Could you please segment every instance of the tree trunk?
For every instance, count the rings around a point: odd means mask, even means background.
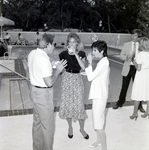
[[[0,9],[0,16],[3,12],[3,0],[1,0],[1,2],[0,6],[1,4]]]
[[[111,33],[110,22],[110,18],[108,14],[108,29],[109,33]]]

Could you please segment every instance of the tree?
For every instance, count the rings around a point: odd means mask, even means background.
[[[149,37],[149,0],[143,0],[141,4],[141,8],[138,16],[137,22],[139,23],[139,27],[143,30],[144,34]]]
[[[88,16],[90,9],[90,5],[82,0],[83,1],[77,0],[56,0],[52,1],[52,8],[46,13],[48,14],[52,14],[52,18],[50,17],[48,17],[48,23],[50,27],[57,28],[61,29],[62,32],[65,28],[76,28],[80,30],[83,28],[86,23],[85,22],[88,17]]]
[[[111,23],[112,24],[113,24],[117,30],[117,32],[131,32],[134,28],[138,28],[139,25],[137,21],[139,10],[140,12],[140,7],[141,1],[139,0],[132,1],[128,0],[112,0],[111,2],[113,6],[112,5],[113,11],[111,8],[110,11],[110,16],[112,15],[113,20],[112,18]],[[114,16],[115,14],[115,18]]]
[[[143,19],[145,18],[148,19],[148,15],[144,13],[144,7],[143,2],[148,0],[136,0],[132,1],[128,0],[108,0],[110,1],[104,0],[4,0],[4,16],[11,19],[15,21],[15,26],[24,30],[25,31],[37,30],[40,28],[44,28],[44,24],[47,24],[48,29],[46,30],[53,29],[61,29],[62,32],[66,28],[76,28],[80,30],[87,31],[90,29],[96,32],[129,32],[133,29],[142,26],[141,24],[146,24],[147,20]],[[99,27],[99,22],[103,22],[101,23]],[[148,7],[145,11],[147,12]]]
[[[10,0],[6,2],[4,6],[6,11],[5,14],[5,16],[10,16],[11,19],[15,21],[15,23],[16,27],[20,28],[24,30],[29,31],[33,29],[37,30],[41,25],[42,24],[43,26],[43,16],[45,12],[48,8],[49,4],[50,6],[50,1],[46,0]]]

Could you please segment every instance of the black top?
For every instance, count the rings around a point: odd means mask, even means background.
[[[7,51],[3,44],[0,43],[0,57],[5,55],[3,54]],[[7,52],[5,56],[8,56]]]
[[[60,61],[61,60],[63,59],[68,61],[67,62],[66,70],[69,69],[70,70],[74,70],[79,72],[81,69],[81,68],[75,56],[76,55],[70,55],[67,50],[62,52],[59,54]],[[79,51],[79,53],[78,54],[81,59],[86,57],[86,55],[84,51]]]

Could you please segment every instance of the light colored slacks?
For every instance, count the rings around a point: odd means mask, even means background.
[[[93,122],[93,128],[95,129],[99,129],[97,130],[103,129],[105,122],[105,111],[107,100],[101,99],[103,100],[99,99],[93,99],[92,104],[92,108]]]
[[[33,126],[32,130],[33,140],[33,150],[53,150],[53,145],[55,126],[54,114],[53,95],[53,88],[37,88],[33,86],[31,88],[31,98],[33,102]]]

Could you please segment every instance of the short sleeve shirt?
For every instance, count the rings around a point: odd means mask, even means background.
[[[42,50],[38,48],[36,49],[38,50],[35,50],[31,51],[28,57],[28,61],[29,71],[30,80],[31,84],[35,86],[46,87],[46,85],[43,79],[45,77],[52,76],[53,72],[52,65],[50,61],[50,59],[46,53]]]
[[[137,55],[136,62],[137,60],[137,64],[141,64],[141,70],[144,69],[148,69],[149,67],[149,52],[146,52],[142,51]]]
[[[75,56],[76,55],[69,55],[69,54],[67,50],[62,52],[59,54],[60,61],[61,60],[63,59],[68,61],[67,62],[66,71],[67,69],[79,71],[81,70],[81,68]],[[81,59],[86,57],[86,55],[84,51],[79,51],[79,53],[78,54]]]

